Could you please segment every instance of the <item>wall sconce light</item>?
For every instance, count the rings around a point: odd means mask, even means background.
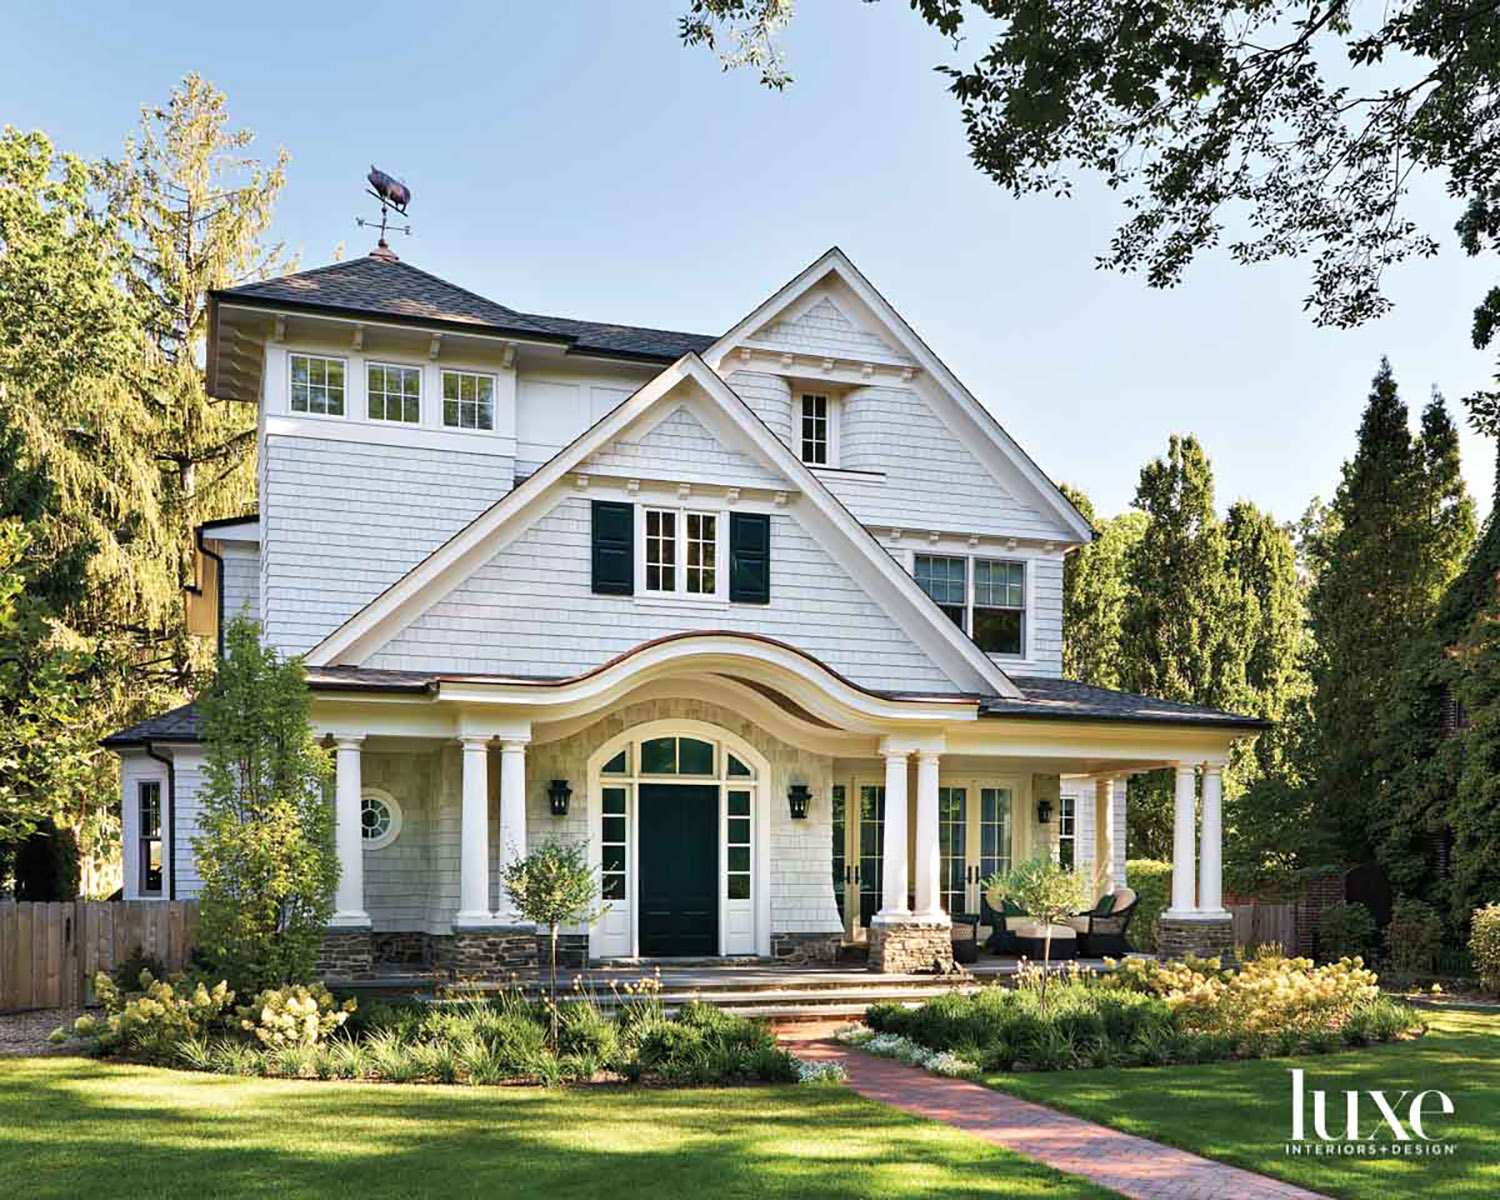
[[[1037,807],[1037,816],[1039,823],[1044,824],[1050,823],[1052,814],[1052,802],[1050,798],[1044,796],[1038,800]]]
[[[794,782],[788,789],[788,800],[791,819],[806,819],[811,798],[808,785]]]
[[[566,779],[553,779],[550,784],[548,790],[548,796],[552,815],[560,817],[567,816],[572,789]]]

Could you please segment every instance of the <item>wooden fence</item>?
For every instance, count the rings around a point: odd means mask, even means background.
[[[79,901],[43,903],[0,902],[0,1012],[87,1005],[94,1002],[92,981],[97,971],[109,972],[138,948],[160,959],[170,972],[183,969],[196,932],[198,909],[197,901]]]
[[[1296,905],[1289,903],[1272,904],[1254,901],[1247,903],[1228,906],[1233,919],[1233,935],[1235,944],[1252,947],[1268,943],[1279,943],[1287,953],[1294,953],[1297,942]]]

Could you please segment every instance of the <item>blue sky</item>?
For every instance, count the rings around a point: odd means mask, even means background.
[[[1201,259],[1181,288],[1165,294],[1093,267],[1119,216],[1117,197],[1087,181],[1072,200],[1010,198],[970,166],[956,108],[931,68],[951,52],[900,0],[807,2],[785,43],[796,84],[777,96],[745,72],[724,76],[709,52],[682,50],[674,30],[686,0],[549,0],[545,3],[158,5],[12,5],[0,9],[10,48],[0,82],[0,123],[46,130],[60,146],[89,156],[117,152],[141,104],[160,102],[183,73],[196,69],[228,92],[235,122],[256,130],[265,157],[284,144],[293,155],[276,229],[308,266],[328,261],[336,243],[362,254],[372,241],[352,220],[371,208],[359,189],[371,161],[411,183],[413,235],[396,246],[405,259],[516,308],[717,334],[833,243],[844,249],[1049,473],[1086,489],[1106,515],[1128,506],[1140,467],[1176,432],[1197,433],[1214,461],[1221,503],[1250,498],[1286,520],[1335,487],[1379,355],[1388,353],[1414,417],[1435,385],[1452,403],[1490,378],[1491,359],[1469,348],[1470,309],[1493,280],[1493,265],[1464,260],[1450,231],[1457,210],[1429,180],[1412,210],[1445,243],[1440,257],[1390,272],[1395,314],[1357,331],[1317,330],[1302,312],[1306,266],[1236,267],[1221,255]],[[1491,443],[1465,431],[1465,472],[1485,509],[1495,460]]]

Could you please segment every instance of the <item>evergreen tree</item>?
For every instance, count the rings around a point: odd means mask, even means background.
[[[255,138],[250,131],[229,129],[226,96],[196,74],[188,74],[163,107],[143,108],[138,137],[127,142],[123,158],[103,164],[99,174],[112,208],[134,247],[125,271],[127,287],[143,314],[151,351],[144,364],[147,390],[155,413],[155,454],[168,469],[162,488],[162,503],[175,550],[171,558],[178,590],[193,583],[193,530],[204,520],[243,514],[254,507],[256,416],[254,408],[208,398],[202,367],[209,290],[292,269],[281,244],[263,245],[276,200],[285,181],[286,150],[268,168],[244,153]],[[211,647],[195,646],[179,620],[170,627],[166,649],[177,686],[190,688]]]
[[[1395,809],[1384,777],[1397,766],[1381,735],[1382,719],[1388,731],[1402,686],[1403,658],[1428,631],[1442,593],[1473,542],[1473,512],[1457,470],[1457,436],[1439,396],[1424,411],[1421,437],[1413,443],[1407,413],[1388,362],[1382,359],[1362,419],[1356,453],[1347,464],[1316,551],[1321,570],[1309,594],[1310,631],[1315,641],[1312,711],[1316,726],[1317,812],[1327,838],[1341,843],[1346,862],[1364,861],[1389,830]]]
[[[1103,687],[1118,688],[1120,679],[1122,625],[1128,593],[1125,565],[1128,552],[1143,536],[1148,519],[1141,513],[1127,513],[1101,522],[1085,494],[1065,484],[1062,490],[1097,531],[1094,541],[1071,552],[1065,561],[1063,594],[1064,628],[1063,672],[1066,677]]]

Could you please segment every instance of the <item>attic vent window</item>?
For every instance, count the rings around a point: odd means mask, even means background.
[[[815,394],[802,394],[801,399],[801,458],[803,462],[812,465],[829,465],[831,461],[830,399],[827,395]]]

